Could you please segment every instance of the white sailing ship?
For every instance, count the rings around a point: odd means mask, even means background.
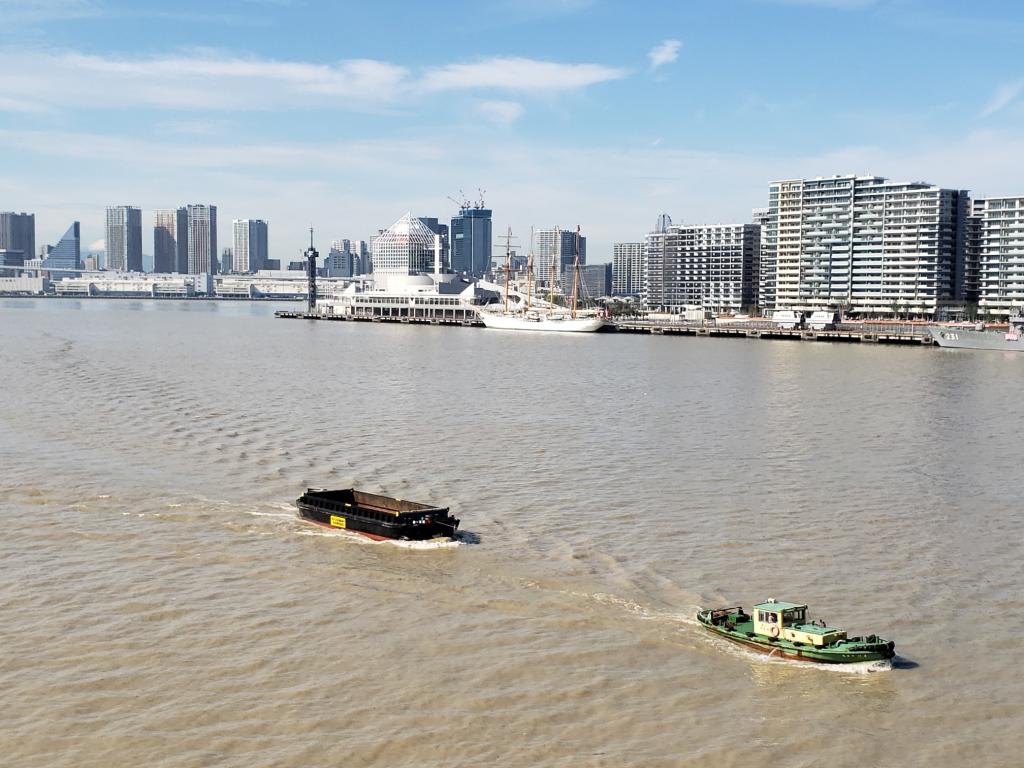
[[[597,331],[606,324],[605,318],[596,310],[582,310],[577,307],[580,289],[579,262],[579,232],[577,227],[577,232],[573,271],[573,286],[569,307],[561,307],[555,304],[553,295],[541,306],[533,307],[533,253],[529,255],[527,267],[527,288],[525,297],[521,297],[516,306],[510,307],[509,299],[510,293],[509,277],[511,269],[510,231],[506,239],[506,264],[503,308],[499,310],[480,309],[479,316],[485,327],[500,330],[587,333]]]

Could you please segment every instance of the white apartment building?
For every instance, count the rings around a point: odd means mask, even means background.
[[[665,231],[648,233],[645,246],[645,283],[643,293],[644,304],[651,310],[678,312],[688,308],[702,308],[717,312],[740,312],[754,306],[760,245],[760,228],[754,224],[731,225],[670,225]]]
[[[189,274],[212,274],[216,263],[217,245],[217,210],[215,205],[187,205],[187,265]]]
[[[796,179],[771,183],[765,227],[764,269],[774,274],[774,306],[802,311],[833,307],[866,314],[935,315],[939,308],[964,299],[968,197],[965,190],[944,189],[921,182],[895,183],[880,177],[859,177],[851,175],[812,179]],[[770,301],[770,291],[766,291],[761,304]]]
[[[1024,312],[1024,197],[980,198],[973,201],[972,224],[969,264],[976,268],[978,308],[980,314],[995,318],[1003,318]]]
[[[233,237],[232,264],[234,272],[243,273],[253,273],[265,268],[268,257],[268,227],[266,222],[261,219],[233,220]]]
[[[107,269],[121,271],[141,272],[143,268],[142,259],[142,235],[141,212],[140,208],[129,206],[113,206],[106,208],[105,244]]]
[[[644,244],[640,242],[622,242],[613,244],[612,279],[612,295],[633,295],[641,293],[642,288]]]
[[[586,264],[586,237],[578,234],[574,231],[557,228],[535,230],[533,234],[534,272],[537,284],[550,288],[560,286],[563,291],[571,290],[571,271],[578,249],[580,265]]]

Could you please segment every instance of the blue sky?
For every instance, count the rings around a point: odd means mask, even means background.
[[[268,219],[272,254],[286,261],[300,252],[311,223],[322,251],[336,237],[366,238],[406,212],[446,218],[455,211],[447,197],[483,189],[498,231],[510,226],[525,242],[531,226],[583,227],[591,261],[609,261],[613,241],[640,239],[661,211],[692,223],[748,221],[751,207],[765,204],[770,179],[864,172],[970,189],[979,195],[1024,194],[1024,11],[1017,2],[922,0],[721,0],[717,2],[615,2],[611,0],[494,0],[490,2],[315,2],[311,0],[252,0],[149,2],[110,0],[0,0],[0,209],[36,211],[38,243],[54,242],[73,219],[81,220],[87,245],[102,239],[103,208],[110,204],[135,204],[144,208],[144,250],[152,251],[151,209],[195,202],[218,204],[221,245],[229,244],[231,218]]]

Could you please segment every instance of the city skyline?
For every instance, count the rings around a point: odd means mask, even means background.
[[[329,241],[339,237],[368,238],[406,209],[445,220],[456,212],[446,198],[481,186],[498,229],[581,225],[588,235],[592,262],[611,260],[612,244],[648,231],[650,211],[666,211],[687,225],[733,222],[764,201],[764,180],[852,173],[969,189],[976,198],[1018,194],[1024,166],[1019,120],[1024,112],[1015,52],[1024,12],[993,3],[972,4],[838,0],[762,0],[680,8],[656,1],[636,10],[605,2],[508,0],[486,10],[464,3],[402,8],[407,24],[393,25],[388,7],[335,7],[311,2],[226,2],[214,13],[192,1],[155,12],[112,0],[88,2],[0,0],[6,21],[0,39],[9,77],[0,96],[0,209],[36,211],[38,242],[55,242],[71,220],[81,220],[84,252],[103,238],[104,209],[123,200],[148,212],[200,198],[223,206],[219,239],[229,243],[231,219],[255,217],[274,222],[269,251],[285,260],[300,249],[311,224]],[[856,67],[829,67],[837,49],[859,50]],[[936,78],[936,49],[958,64]],[[239,25],[247,30],[245,48],[237,45]],[[389,28],[387,38],[359,32]],[[339,47],[336,29],[351,31]]]

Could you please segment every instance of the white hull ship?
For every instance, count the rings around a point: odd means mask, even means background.
[[[1024,317],[1012,317],[1009,322],[1009,327],[1006,332],[975,330],[952,326],[931,326],[928,330],[933,342],[943,348],[1024,352]]]
[[[598,331],[606,323],[603,318],[595,316],[578,316],[574,318],[569,314],[547,314],[534,310],[522,313],[496,313],[480,311],[480,318],[486,327],[503,330],[588,333]]]
[[[573,283],[570,307],[557,307],[551,294],[545,308],[532,306],[532,295],[533,256],[531,252],[528,262],[528,284],[525,302],[521,301],[518,307],[509,309],[511,259],[510,244],[512,237],[510,228],[506,237],[506,261],[503,311],[483,309],[479,310],[479,316],[485,327],[499,330],[582,333],[596,332],[607,323],[604,318],[594,310],[577,310],[577,304],[580,288],[579,228],[577,228],[573,270]],[[552,260],[552,287],[554,284],[554,260]]]

